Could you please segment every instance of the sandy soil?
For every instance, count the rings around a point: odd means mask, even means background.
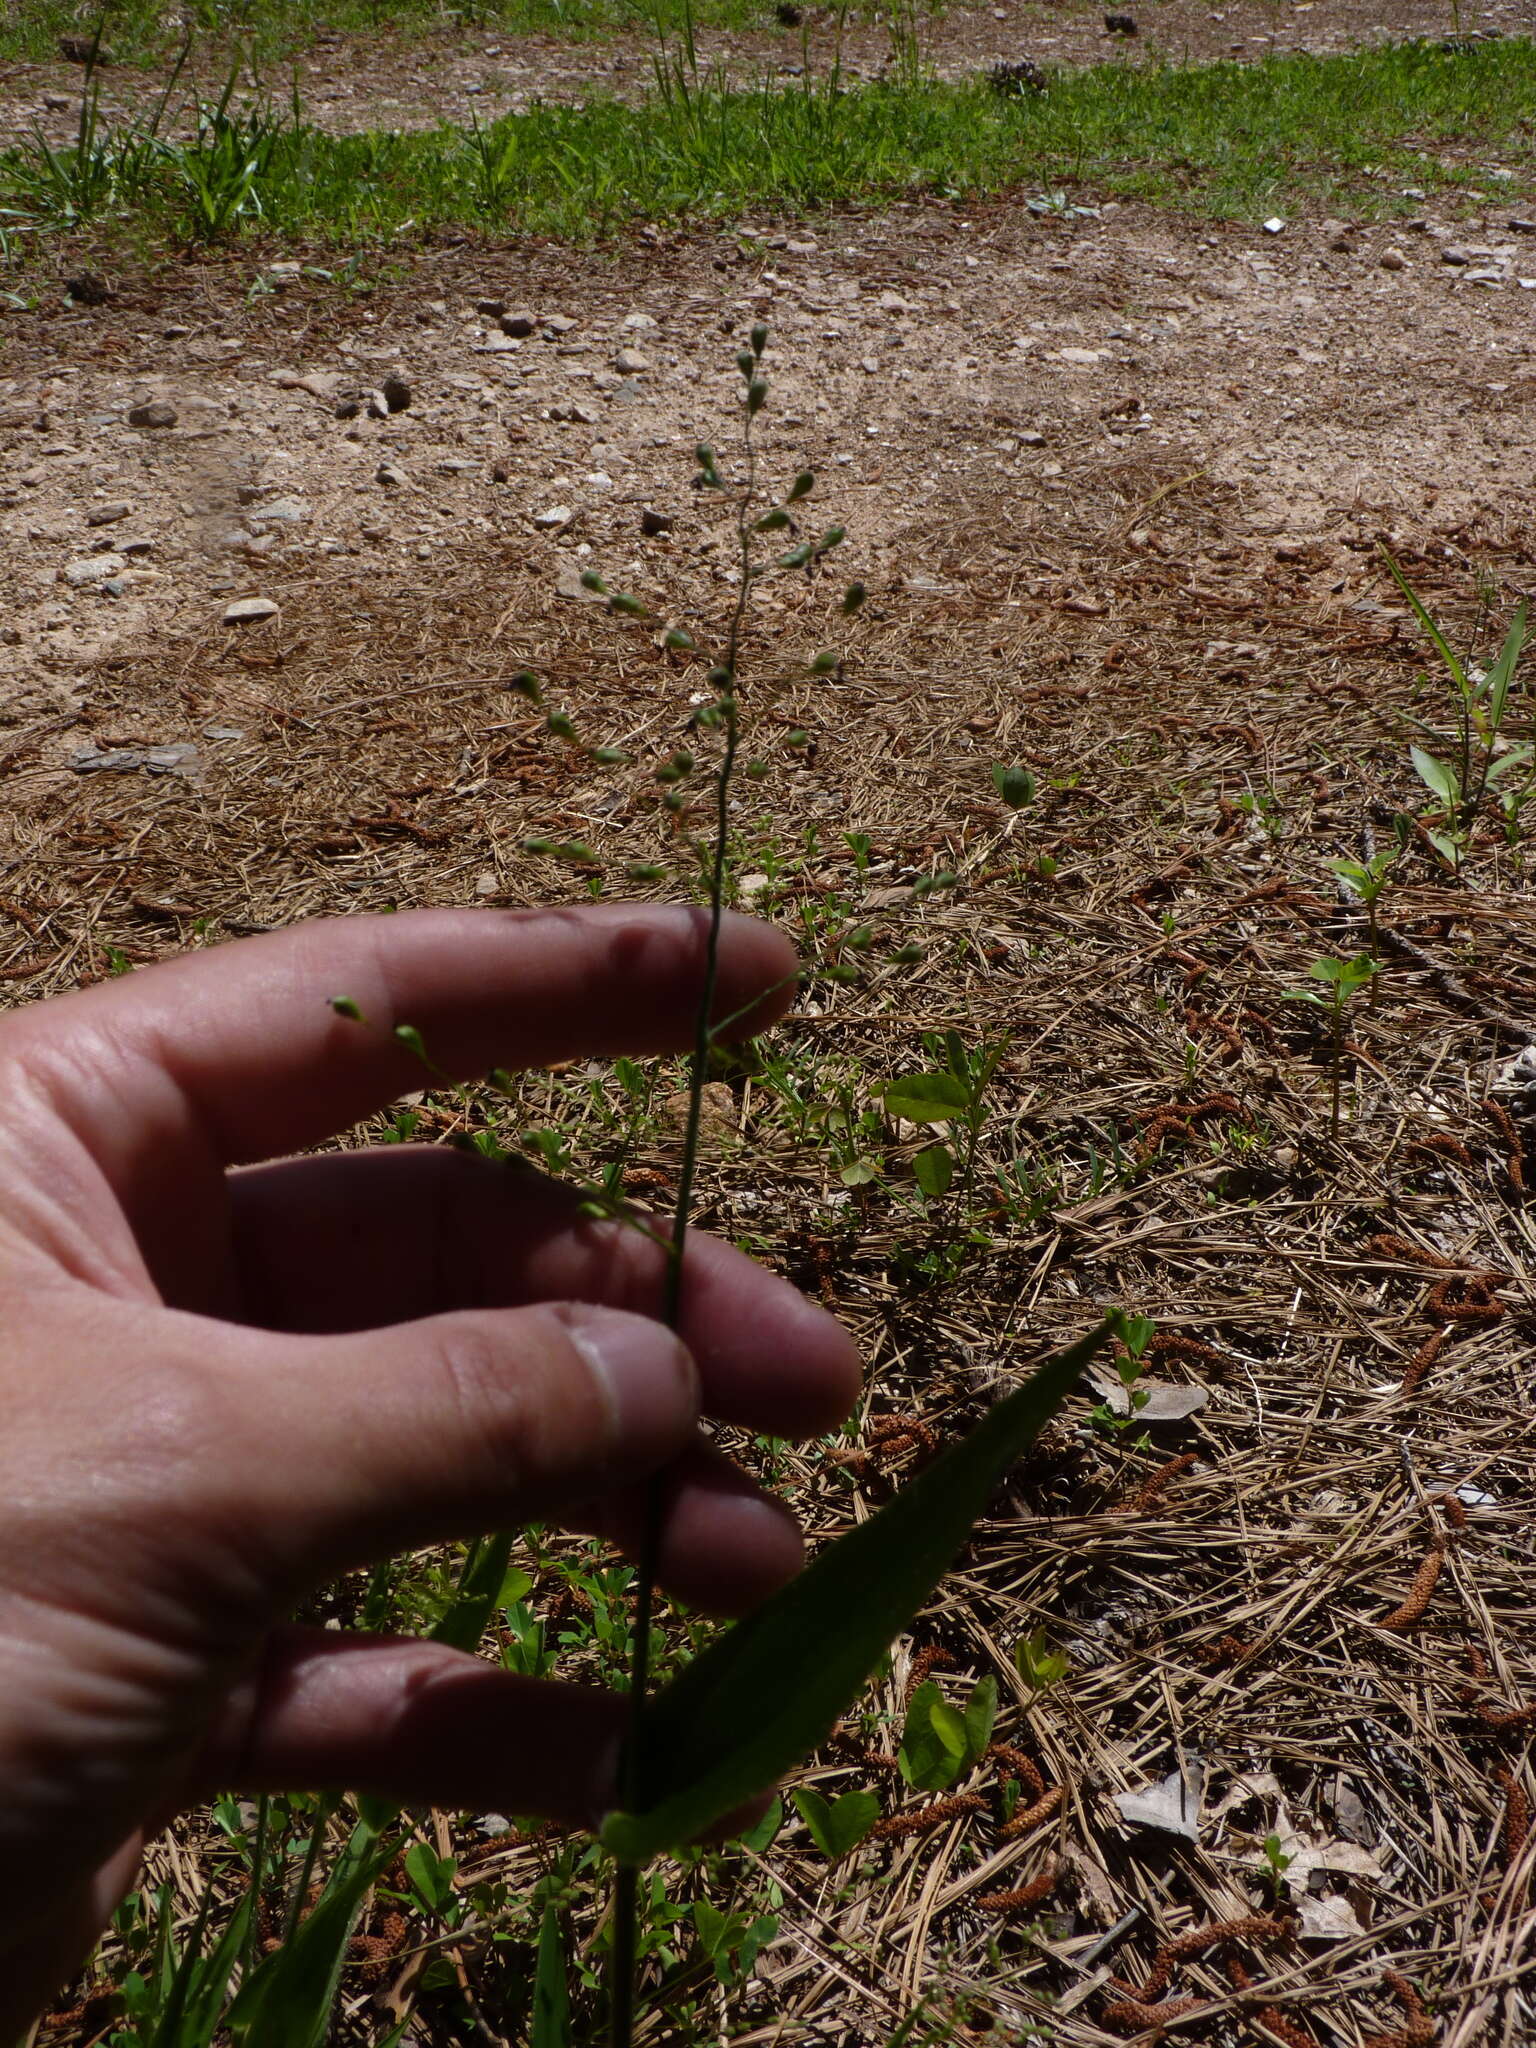
[[[5,469],[0,514],[14,600],[0,666],[12,686],[77,701],[82,667],[126,655],[144,636],[204,635],[232,595],[270,594],[289,607],[363,579],[385,594],[435,566],[515,556],[547,582],[587,551],[622,555],[647,582],[714,575],[705,524],[686,490],[692,441],[728,411],[729,331],[764,316],[775,332],[775,432],[787,460],[827,469],[863,567],[892,588],[933,561],[929,536],[985,507],[1007,516],[1009,553],[1058,529],[1063,509],[1129,534],[1142,499],[1170,484],[1220,500],[1219,540],[1248,565],[1290,540],[1344,567],[1348,542],[1387,526],[1463,539],[1493,518],[1515,524],[1530,510],[1529,415],[1536,388],[1536,235],[1512,206],[1476,222],[1370,229],[1296,220],[1275,236],[1111,205],[1062,214],[1020,201],[965,215],[931,207],[774,235],[764,258],[724,233],[636,244],[615,256],[528,251],[424,259],[408,283],[351,300],[323,280],[230,265],[129,281],[102,307],[76,308],[51,293],[39,314],[15,320],[0,393]],[[386,419],[335,415],[395,373],[411,385],[410,407]],[[488,295],[533,315],[534,333],[514,342],[474,307]],[[129,410],[159,397],[177,411],[169,429],[130,426]],[[651,503],[677,516],[671,535],[642,541],[638,512]],[[1083,565],[1085,601],[1114,564]],[[627,347],[645,367],[614,367]]]
[[[1246,60],[1293,49],[1324,52],[1452,31],[1452,16],[1444,0],[1235,0],[1214,9],[1198,0],[1154,0],[1128,9],[1140,32],[1133,38],[1107,31],[1102,6],[1080,0],[1003,0],[992,6],[956,8],[922,25],[923,58],[940,76],[961,77],[1026,56],[1045,65],[1204,61],[1230,56]],[[653,85],[653,43],[645,36],[621,36],[575,44],[544,36],[512,37],[486,31],[417,37],[334,38],[251,86],[284,97],[296,77],[308,118],[334,131],[419,127],[522,110],[535,100],[577,100],[600,90],[637,98]],[[701,66],[737,81],[826,70],[838,50],[834,17],[829,9],[808,7],[802,30],[736,34],[703,30],[697,39]],[[78,104],[81,68],[62,63],[0,66],[0,138],[40,129],[57,141],[67,140]],[[1461,9],[1461,33],[1530,34],[1536,26],[1536,0],[1482,0]],[[889,27],[871,22],[848,27],[842,43],[843,68],[849,77],[879,77],[892,61]],[[114,66],[101,74],[104,111],[115,116],[153,103],[162,85],[158,74]],[[225,82],[220,58],[204,57],[189,75],[214,92]]]
[[[1373,539],[1385,533],[1465,597],[1475,562],[1530,559],[1536,236],[1506,209],[1480,223],[1369,230],[1297,220],[1275,237],[1112,204],[1064,216],[1021,200],[964,213],[926,205],[779,234],[760,222],[766,256],[721,233],[638,240],[615,253],[441,251],[363,300],[320,280],[228,263],[123,280],[106,305],[73,308],[60,292],[14,326],[0,381],[0,529],[11,588],[0,648],[16,856],[67,815],[170,800],[163,784],[195,773],[197,801],[223,808],[275,786],[299,809],[376,816],[396,769],[351,746],[275,764],[270,720],[388,694],[396,682],[496,705],[498,679],[527,659],[579,667],[591,623],[575,579],[593,561],[671,614],[707,609],[730,586],[721,529],[689,486],[695,439],[730,435],[733,335],[757,317],[772,323],[774,459],[819,470],[827,507],[850,528],[846,565],[879,595],[870,630],[950,667],[978,662],[999,684],[1060,667],[1096,691],[1107,651],[1134,673],[1175,609],[1181,647],[1236,690],[1274,661],[1327,662],[1332,648],[1394,638],[1403,614],[1385,594]],[[320,858],[253,912],[246,875],[213,862],[197,913],[247,920],[400,888],[394,851],[342,878]],[[460,814],[469,837],[456,863],[429,862],[414,882],[439,898],[503,886],[524,812],[518,791],[488,789]],[[82,909],[67,888],[50,895],[48,946],[18,936],[9,970],[53,986],[79,973],[96,923],[116,918],[110,893]],[[120,743],[198,749],[182,762],[96,773],[90,755]],[[474,307],[488,296],[532,313],[535,332],[515,343]],[[410,407],[381,419],[355,409],[391,374],[410,385]],[[281,607],[268,623],[226,627],[226,607],[248,597]],[[818,637],[828,631],[816,588],[783,603]],[[130,411],[162,400],[175,425],[132,426]],[[386,642],[412,673],[374,674]],[[641,533],[648,508],[673,522],[665,534]]]

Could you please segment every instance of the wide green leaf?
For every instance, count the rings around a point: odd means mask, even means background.
[[[887,1114],[912,1122],[949,1122],[970,1106],[970,1092],[964,1083],[953,1074],[922,1072],[889,1083],[882,1094]]]
[[[1449,811],[1454,811],[1460,801],[1459,779],[1451,764],[1437,759],[1417,746],[1410,746],[1410,759],[1422,782],[1439,798]]]
[[[989,1744],[997,1710],[997,1683],[990,1675],[977,1683],[963,1711],[946,1701],[939,1686],[930,1679],[915,1689],[908,1704],[897,1761],[903,1776],[915,1788],[938,1792],[946,1789],[976,1766]]]
[[[782,1776],[824,1738],[853,1701],[890,1643],[929,1597],[1008,1470],[1075,1388],[1085,1365],[1112,1333],[1108,1321],[1036,1371],[869,1520],[823,1548],[807,1570],[747,1619],[724,1632],[643,1710],[634,1762],[635,1812],[610,1815],[602,1831],[603,1844],[622,1861],[635,1863],[689,1840]]]
[[[880,1817],[880,1802],[875,1793],[863,1788],[848,1791],[831,1804],[811,1787],[799,1787],[791,1797],[815,1844],[830,1861],[836,1861],[848,1854],[864,1840]]]
[[[1013,809],[1020,809],[1033,802],[1037,787],[1035,777],[1027,770],[1020,767],[997,764],[991,769],[994,785],[1005,802]]]
[[[946,1193],[952,1182],[955,1168],[954,1154],[946,1144],[936,1142],[921,1149],[913,1158],[913,1171],[919,1187],[925,1195],[932,1199],[940,1198]]]
[[[997,1686],[995,1678],[989,1674],[978,1682],[964,1711],[967,1759],[972,1766],[981,1759],[991,1741],[997,1713]]]
[[[907,1704],[904,1726],[898,1753],[898,1765],[905,1781],[917,1789],[937,1792],[947,1789],[961,1773],[965,1754],[965,1728],[962,1716],[945,1702],[937,1684],[930,1680],[916,1688]]]

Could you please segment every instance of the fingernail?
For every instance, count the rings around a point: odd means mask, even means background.
[[[697,1371],[689,1351],[671,1331],[646,1316],[574,1304],[563,1311],[572,1342],[585,1357],[610,1409],[615,1448],[639,1460],[669,1454],[688,1435],[699,1417],[700,1393]]]

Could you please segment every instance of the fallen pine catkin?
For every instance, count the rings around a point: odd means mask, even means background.
[[[1224,1367],[1230,1362],[1217,1348],[1201,1340],[1176,1333],[1159,1331],[1153,1334],[1146,1347],[1148,1356],[1174,1357],[1218,1368]]]
[[[1404,1370],[1400,1390],[1403,1395],[1415,1394],[1429,1367],[1433,1364],[1452,1333],[1448,1324],[1436,1330],[1425,1340]]]
[[[1256,1646],[1253,1642],[1227,1632],[1210,1643],[1198,1647],[1195,1652],[1197,1659],[1213,1671],[1234,1663],[1253,1652]]]
[[[1504,1787],[1505,1801],[1500,1833],[1500,1847],[1507,1868],[1514,1863],[1524,1847],[1530,1828],[1530,1800],[1523,1786],[1508,1768],[1501,1766],[1494,1772],[1495,1780]]]
[[[1416,1988],[1399,1973],[1389,1970],[1384,1972],[1384,1981],[1405,2011],[1407,2018],[1403,2026],[1366,2037],[1360,2048],[1432,2048],[1436,2031],[1434,2022],[1426,2010]]]
[[[1148,2005],[1160,1998],[1170,1982],[1174,1966],[1181,1959],[1202,1953],[1223,1942],[1244,1942],[1257,1948],[1272,1945],[1288,1938],[1292,1930],[1289,1923],[1269,1915],[1245,1915],[1195,1928],[1161,1945],[1155,1953],[1151,1972],[1145,1985],[1137,1992],[1125,1980],[1113,1977],[1109,1981],[1139,2004]]]
[[[1198,1997],[1189,1996],[1155,2004],[1147,2004],[1135,1999],[1125,1998],[1110,2003],[1102,2009],[1101,2017],[1105,2025],[1125,2033],[1156,2032],[1175,2019],[1198,2009],[1208,2002]]]
[[[1044,1796],[1046,1789],[1044,1778],[1034,1761],[1014,1745],[1004,1742],[993,1742],[986,1750],[984,1760],[998,1760],[1019,1778],[1035,1800]]]
[[[1390,1631],[1405,1631],[1419,1623],[1427,1609],[1444,1563],[1446,1539],[1441,1535],[1436,1540],[1416,1572],[1408,1593],[1403,1602],[1381,1619],[1377,1626]]]
[[[1019,1888],[982,1894],[974,1901],[979,1908],[1004,1914],[1013,1914],[1029,1911],[1042,1902],[1055,1888],[1061,1876],[1061,1864],[1051,1857],[1037,1875]]]
[[[1503,1137],[1507,1148],[1506,1172],[1511,1186],[1522,1197],[1526,1192],[1524,1176],[1524,1145],[1513,1119],[1504,1105],[1493,1100],[1485,1100],[1482,1106]]]
[[[905,1693],[905,1701],[909,1703],[914,1693],[936,1669],[953,1669],[956,1661],[952,1653],[941,1646],[931,1645],[917,1651],[912,1660]]]
[[[1495,1289],[1503,1283],[1503,1276],[1490,1270],[1468,1274],[1447,1273],[1431,1287],[1425,1301],[1426,1312],[1442,1317],[1447,1322],[1490,1322],[1500,1320],[1507,1314],[1505,1304],[1496,1297]]]
[[[1276,2004],[1256,2008],[1253,2018],[1288,2048],[1318,2048],[1315,2037],[1290,2018]],[[1236,1958],[1230,1958],[1227,1964],[1228,1977],[1236,1989],[1245,1991],[1252,1988],[1252,1979],[1244,1965]]]
[[[1144,1512],[1159,1502],[1173,1480],[1198,1463],[1198,1453],[1188,1452],[1173,1458],[1153,1472],[1133,1496],[1115,1508],[1114,1513],[1126,1515]]]
[[[933,1802],[911,1813],[893,1816],[879,1822],[869,1831],[872,1839],[893,1840],[926,1834],[963,1814],[983,1808],[986,1803],[981,1794],[963,1793]]]
[[[999,1838],[1005,1840],[1015,1839],[1052,1817],[1062,1804],[1065,1796],[1065,1787],[1059,1784],[1051,1787],[1028,1807],[1017,1812],[999,1831]]]

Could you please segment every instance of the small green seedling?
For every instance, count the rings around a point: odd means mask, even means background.
[[[1340,1123],[1342,1054],[1344,1025],[1349,1006],[1361,990],[1371,983],[1381,964],[1367,953],[1348,959],[1325,956],[1310,963],[1307,973],[1320,987],[1300,987],[1284,990],[1285,999],[1313,1006],[1326,1012],[1331,1038],[1331,1135],[1336,1142]]]
[[[1126,1391],[1128,1403],[1126,1411],[1122,1414],[1108,1400],[1097,1403],[1089,1412],[1089,1422],[1109,1436],[1120,1436],[1135,1426],[1142,1410],[1148,1405],[1150,1395],[1137,1384],[1146,1368],[1139,1356],[1119,1355],[1113,1362],[1116,1373]],[[1145,1435],[1139,1441],[1145,1443]]]
[[[848,1855],[864,1841],[880,1816],[880,1801],[872,1791],[855,1788],[831,1803],[811,1787],[800,1787],[791,1794],[793,1802],[815,1845],[829,1861],[835,1862]]]
[[[1536,789],[1536,756],[1530,743],[1510,745],[1502,739],[1514,675],[1525,637],[1528,607],[1521,601],[1498,654],[1483,672],[1462,661],[1407,580],[1392,554],[1383,546],[1382,556],[1421,628],[1439,656],[1453,690],[1456,725],[1453,750],[1448,758],[1414,745],[1409,750],[1414,771],[1441,806],[1434,822],[1423,824],[1428,841],[1456,873],[1470,849],[1476,819],[1491,792],[1497,799],[1509,838],[1517,833],[1521,809]]]
[[[1017,1640],[1014,1650],[1014,1663],[1021,1679],[1034,1692],[1043,1692],[1064,1677],[1070,1667],[1070,1659],[1065,1652],[1049,1649],[1046,1630],[1042,1626]]]
[[[986,1092],[1008,1048],[1006,1038],[968,1052],[958,1034],[951,1030],[941,1037],[925,1037],[925,1050],[945,1056],[947,1068],[911,1074],[888,1084],[881,1095],[887,1114],[910,1123],[945,1126],[947,1135],[921,1148],[912,1160],[913,1175],[926,1201],[938,1201],[950,1191],[958,1167],[962,1170],[959,1203],[961,1218],[969,1214],[979,1145],[986,1118]],[[963,1136],[960,1158],[947,1136],[948,1128],[958,1126]]]
[[[1033,804],[1037,793],[1036,777],[1024,767],[994,764],[991,771],[994,786],[1009,808],[1016,811]]]
[[[742,1981],[750,1975],[762,1947],[776,1938],[779,1922],[774,1914],[755,1916],[743,1913],[723,1913],[705,1898],[694,1901],[692,1911],[695,1929],[701,1949],[709,1960],[720,1984],[728,1987]]]
[[[1270,1886],[1274,1897],[1278,1899],[1282,1889],[1285,1872],[1294,1860],[1293,1856],[1282,1852],[1280,1835],[1271,1832],[1264,1840],[1262,1849],[1268,1869]]]
[[[1401,846],[1377,851],[1361,862],[1339,857],[1325,863],[1360,900],[1366,910],[1370,953],[1374,956],[1379,952],[1378,906],[1402,850]]]
[[[997,1705],[996,1681],[988,1676],[976,1685],[964,1710],[958,1709],[945,1700],[937,1684],[930,1680],[917,1687],[909,1703],[897,1761],[904,1779],[917,1789],[942,1792],[976,1766],[991,1740]]]

